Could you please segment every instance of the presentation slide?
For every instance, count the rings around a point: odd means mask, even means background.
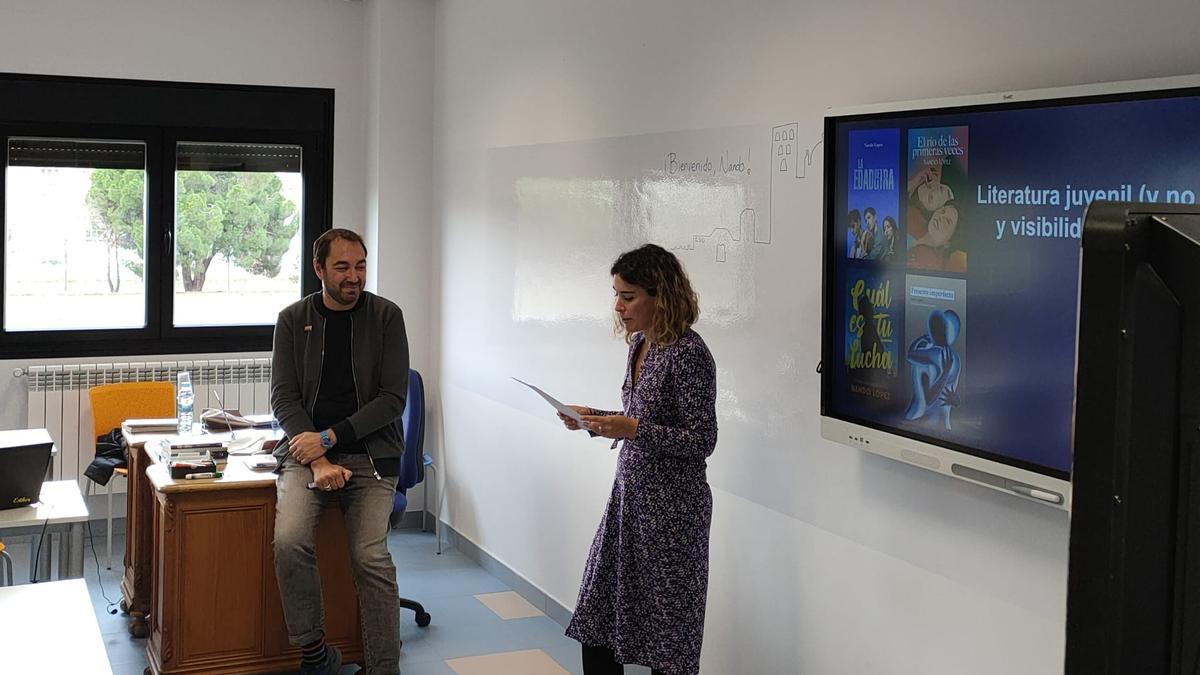
[[[1084,211],[1093,200],[1195,204],[1200,178],[1200,96],[1172,96],[1135,100],[1045,101],[1013,107],[936,112],[909,112],[835,119],[832,149],[836,170],[829,182],[827,232],[833,247],[826,301],[833,307],[826,330],[835,355],[827,414],[1065,479],[1070,472],[1080,239]]]

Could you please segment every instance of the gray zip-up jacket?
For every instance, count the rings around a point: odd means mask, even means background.
[[[404,441],[394,424],[404,410],[408,385],[409,353],[402,311],[394,303],[364,290],[362,301],[351,314],[351,352],[352,372],[359,408],[347,420],[357,437],[363,444],[378,476],[398,476]],[[319,389],[323,364],[325,320],[315,304],[323,301],[318,291],[290,305],[279,313],[273,340],[271,387],[272,410],[288,438],[307,431],[315,431],[312,415]],[[282,462],[288,453],[286,440],[276,448],[275,455]]]

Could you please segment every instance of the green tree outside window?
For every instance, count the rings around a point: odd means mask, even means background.
[[[209,266],[216,255],[222,255],[244,270],[259,276],[274,277],[279,273],[282,259],[300,226],[296,204],[282,194],[282,182],[276,174],[263,172],[177,171],[175,262],[186,292],[197,292],[203,289]],[[108,279],[110,292],[120,292],[119,250],[134,251],[140,261],[144,258],[144,172],[139,170],[95,170],[86,202],[92,215],[93,233],[108,244]],[[124,266],[139,277],[144,274],[143,264],[126,261]]]

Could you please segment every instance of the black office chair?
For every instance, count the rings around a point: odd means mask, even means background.
[[[407,506],[407,490],[420,483],[424,478],[423,444],[424,432],[424,390],[421,375],[415,370],[410,369],[405,410],[397,424],[404,440],[404,448],[391,519],[393,526],[399,522]],[[431,617],[419,602],[401,596],[400,603],[401,607],[414,611],[416,615],[416,622],[419,627],[427,627],[431,621]]]

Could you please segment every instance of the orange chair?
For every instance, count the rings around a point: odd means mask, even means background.
[[[93,442],[98,437],[120,426],[126,419],[141,418],[170,418],[176,415],[174,387],[173,383],[155,381],[106,384],[93,387],[87,391],[92,408],[93,428]],[[112,548],[112,481],[107,484],[107,568],[111,570]],[[128,468],[117,468],[114,475],[128,476]]]

